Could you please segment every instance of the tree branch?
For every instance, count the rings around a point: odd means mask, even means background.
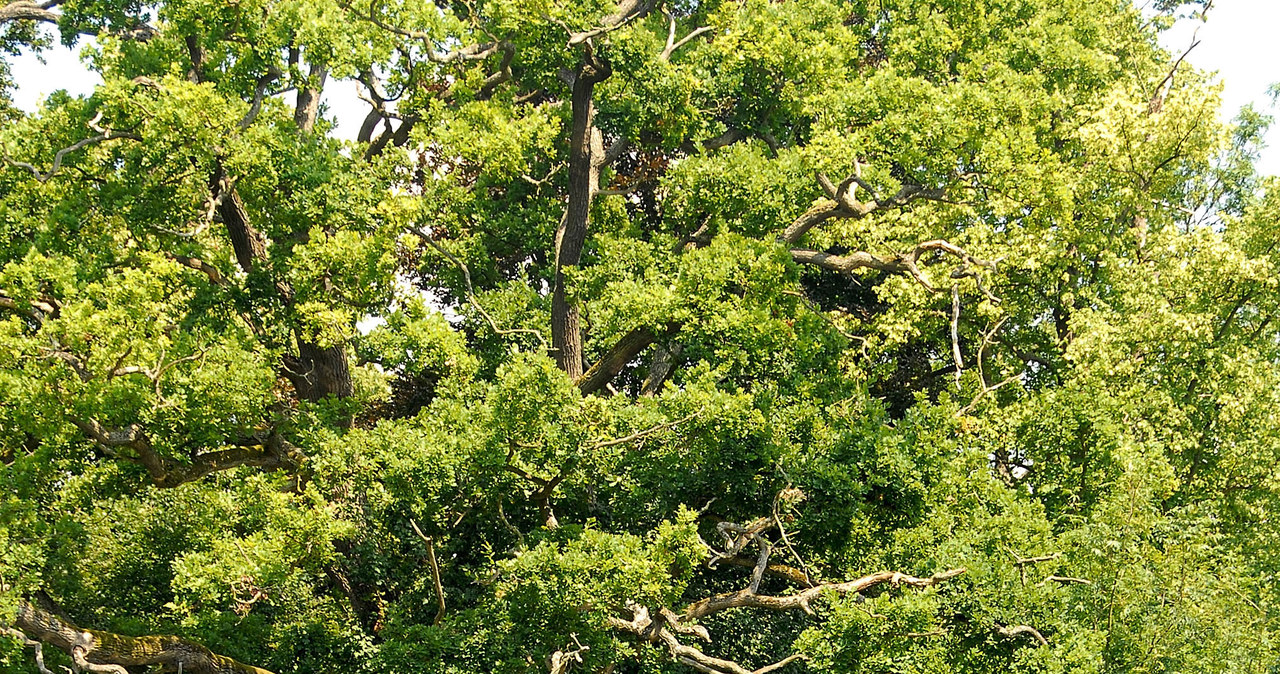
[[[45,183],[59,173],[66,155],[88,146],[108,140],[119,139],[130,139],[138,141],[142,140],[141,136],[130,132],[124,132],[111,129],[100,130],[97,135],[86,138],[70,146],[58,150],[55,154],[51,168],[47,173],[43,173],[32,164],[11,159],[5,154],[4,158],[7,163],[16,167],[25,169],[31,173],[39,183]],[[103,115],[99,112],[88,124],[92,129],[99,130],[98,123]]]
[[[438,611],[432,623],[433,626],[438,626],[443,619],[446,610],[446,606],[439,565],[435,552],[434,540],[424,534],[413,519],[409,520],[414,531],[427,546],[431,571],[438,604]]]
[[[966,572],[966,568],[956,568],[924,578],[915,577],[896,572],[881,572],[843,583],[824,584],[815,586],[790,596],[772,596],[755,594],[746,590],[714,596],[690,604],[685,610],[684,619],[696,619],[734,608],[761,608],[775,611],[800,610],[813,615],[812,602],[827,593],[842,595],[861,592],[882,584],[897,586],[904,585],[917,588],[929,587],[951,579]]]
[[[241,663],[211,651],[203,645],[175,636],[149,636],[137,637],[80,628],[52,612],[23,601],[19,605],[14,627],[23,634],[28,645],[34,640],[53,646],[67,653],[81,670],[106,674],[128,674],[126,667],[162,666],[167,671],[181,670],[186,674],[272,674],[267,670]],[[43,667],[42,658],[36,661]]]
[[[41,4],[27,0],[17,0],[0,7],[0,25],[13,21],[24,20],[30,20],[56,24],[60,16],[53,12],[49,8],[59,3],[45,3]]]

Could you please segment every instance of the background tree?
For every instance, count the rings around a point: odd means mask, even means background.
[[[1277,469],[1280,464],[1276,190],[1250,168],[1267,118],[1247,109],[1231,126],[1216,122],[1216,90],[1182,58],[1156,47],[1157,31],[1197,5],[1166,3],[1144,13],[1121,0],[811,0],[806,2],[610,0],[44,2],[0,6],[2,48],[97,36],[88,58],[104,81],[89,97],[54,94],[31,116],[0,105],[0,578],[7,671],[362,672],[1273,672],[1277,666]],[[370,109],[354,143],[332,140],[321,96],[337,80],[357,82]]]

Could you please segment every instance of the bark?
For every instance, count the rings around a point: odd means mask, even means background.
[[[664,383],[675,369],[676,362],[683,350],[683,346],[677,343],[672,343],[665,346],[657,346],[646,377],[643,383],[641,391],[641,396],[653,396],[660,392]]]
[[[37,3],[24,0],[19,0],[0,7],[0,26],[11,21],[22,20],[31,20],[52,23],[57,23],[58,15],[47,8],[57,3]]]
[[[607,62],[595,56],[589,47],[584,50],[584,58],[574,75],[572,86],[572,125],[570,142],[568,207],[556,235],[556,264],[552,303],[552,344],[559,367],[575,380],[583,376],[583,345],[579,308],[568,298],[566,284],[567,272],[579,264],[587,234],[591,204],[598,189],[600,171],[604,158],[603,140],[600,130],[595,127],[593,93],[595,85],[611,76],[611,69]]]
[[[350,368],[345,349],[341,346],[322,347],[298,334],[297,338],[298,354],[284,357],[284,373],[293,385],[299,398],[313,403],[331,395],[340,398],[350,397],[353,391]],[[252,225],[244,204],[230,178],[219,167],[210,181],[218,204],[218,211],[228,232],[238,264],[247,274],[258,270],[270,272],[266,238]],[[277,279],[274,285],[283,304],[288,307],[294,303],[295,293],[286,281]]]
[[[345,398],[352,395],[353,387],[349,362],[344,347],[340,345],[323,347],[298,337],[298,356],[286,356],[284,373],[293,385],[300,399],[312,402],[316,402],[330,396]]]
[[[81,670],[119,674],[129,674],[125,667],[161,666],[164,671],[176,671],[180,668],[185,674],[272,674],[267,670],[245,664],[215,653],[202,645],[176,636],[149,636],[135,637],[101,631],[82,629],[52,612],[27,602],[21,602],[13,626],[28,638],[53,646],[67,653]]]
[[[297,95],[295,114],[295,122],[301,131],[305,133],[311,133],[318,118],[321,94],[328,75],[328,69],[321,65],[313,65],[310,69],[307,86],[299,88]]]
[[[929,587],[963,574],[967,569],[958,568],[923,578],[915,577],[896,572],[881,572],[846,582],[818,585],[789,596],[759,595],[746,590],[714,596],[692,603],[686,608],[683,619],[688,620],[701,618],[734,608],[760,608],[777,611],[783,611],[799,609],[813,615],[811,603],[827,593],[842,595],[861,592],[881,584],[902,585],[919,588]]]
[[[614,347],[576,381],[581,392],[585,395],[593,393],[603,388],[646,348],[656,341],[657,335],[649,328],[644,327],[633,330],[620,339]],[[674,327],[668,329],[667,335],[674,331]]]

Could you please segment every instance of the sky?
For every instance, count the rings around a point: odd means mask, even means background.
[[[1271,85],[1280,81],[1280,40],[1275,36],[1280,23],[1280,0],[1216,0],[1206,24],[1185,19],[1163,36],[1164,46],[1176,55],[1187,49],[1194,31],[1200,43],[1191,53],[1187,60],[1202,70],[1216,71],[1224,86],[1222,116],[1230,120],[1243,105],[1251,103],[1259,110],[1272,111],[1272,101],[1267,91]],[[20,108],[33,112],[43,98],[56,89],[65,89],[74,94],[89,93],[99,80],[81,64],[76,52],[60,46],[41,53],[44,64],[33,54],[25,53],[13,60],[13,72],[18,88],[14,100]],[[357,96],[354,82],[342,82],[328,88],[324,96],[330,117],[339,121],[334,135],[352,140],[368,108]],[[1280,127],[1268,133],[1269,146],[1264,152],[1258,165],[1263,174],[1280,175]]]

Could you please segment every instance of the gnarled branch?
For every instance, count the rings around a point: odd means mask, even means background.
[[[115,674],[128,674],[127,667],[161,666],[167,671],[182,671],[187,674],[272,674],[267,670],[245,664],[212,652],[203,645],[175,636],[149,636],[137,637],[80,628],[52,612],[27,602],[21,602],[13,627],[24,635],[25,642],[37,641],[53,646],[67,653],[82,671]],[[37,661],[44,673],[42,658]]]
[[[930,587],[965,573],[966,568],[957,568],[922,578],[895,572],[880,572],[842,583],[821,584],[788,596],[773,596],[756,594],[746,590],[714,596],[690,604],[685,610],[684,619],[696,619],[734,608],[760,608],[776,611],[801,610],[813,615],[812,602],[828,593],[839,595],[858,593],[882,584],[920,588]]]

